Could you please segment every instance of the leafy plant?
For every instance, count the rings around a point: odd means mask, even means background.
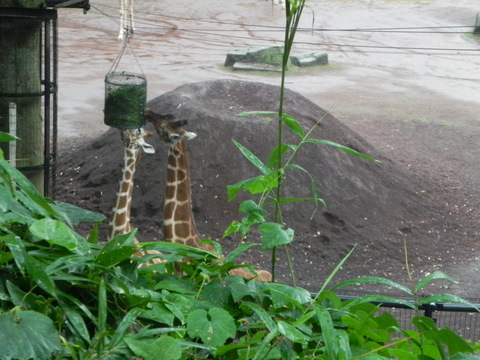
[[[96,223],[103,220],[103,216],[65,204],[43,198],[24,176],[11,166],[0,152],[0,193],[2,197],[0,219],[0,359],[113,359],[306,359],[404,359],[451,358],[474,359],[467,354],[479,348],[466,342],[447,328],[440,329],[428,318],[416,317],[413,322],[417,330],[404,330],[390,314],[378,314],[378,306],[372,305],[370,301],[393,301],[389,297],[377,296],[343,301],[332,291],[357,284],[372,282],[400,289],[412,295],[436,279],[452,280],[445,275],[436,273],[419,282],[413,290],[385,279],[371,277],[343,283],[327,290],[331,279],[347,259],[343,260],[314,297],[305,289],[274,283],[259,283],[228,275],[236,256],[250,246],[242,246],[220,262],[222,250],[218,243],[214,253],[182,245],[159,242],[144,244],[144,250],[153,249],[161,251],[169,262],[139,269],[136,265],[154,255],[137,258],[132,256],[137,250],[134,243],[135,232],[116,237],[106,244],[99,244]],[[85,221],[93,222],[92,232],[87,239],[74,232],[73,225]],[[172,263],[186,255],[192,260],[184,266],[185,277],[174,276]],[[427,301],[464,301],[450,296],[422,299],[415,303],[403,301],[413,308]],[[0,139],[11,140],[10,136],[0,133]]]

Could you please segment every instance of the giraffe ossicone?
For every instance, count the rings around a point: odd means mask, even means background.
[[[188,122],[185,120],[178,120],[172,115],[161,115],[154,112],[147,108],[145,112],[147,121],[152,123],[161,139],[168,144],[167,177],[165,195],[163,226],[164,237],[164,241],[175,243],[180,243],[212,252],[216,252],[214,248],[211,244],[201,242],[201,237],[197,230],[192,210],[191,190],[190,183],[188,150],[185,142],[196,137],[195,133],[187,131],[181,127]],[[230,274],[240,276],[257,281],[271,281],[272,277],[268,271],[262,270],[256,271],[257,276],[245,268],[238,268],[230,271]]]

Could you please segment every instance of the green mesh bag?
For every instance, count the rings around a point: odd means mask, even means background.
[[[143,127],[146,123],[144,112],[146,106],[147,96],[147,81],[133,52],[127,40],[122,49],[105,78],[105,93],[104,116],[104,123],[108,126],[121,129],[138,128]],[[127,49],[127,55],[136,62],[131,61],[125,66],[121,61],[124,54]],[[130,68],[122,70],[122,66]]]

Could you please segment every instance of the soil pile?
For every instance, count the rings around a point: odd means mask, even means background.
[[[369,155],[381,162],[373,162],[351,155],[327,145],[305,144],[294,163],[307,170],[316,182],[319,196],[325,200],[327,207],[315,208],[312,202],[292,203],[285,207],[284,220],[295,232],[295,239],[289,250],[295,267],[298,284],[314,291],[319,287],[342,258],[356,245],[356,250],[336,280],[369,275],[385,276],[404,283],[406,277],[403,250],[406,239],[415,275],[421,276],[426,271],[433,271],[447,254],[454,256],[458,244],[441,241],[438,234],[446,229],[455,231],[455,218],[445,218],[439,204],[428,191],[420,190],[435,187],[404,171],[336,118],[298,93],[287,91],[283,111],[298,120],[306,130],[311,129],[322,118],[321,124],[312,131],[311,138],[330,140]],[[238,118],[237,113],[256,110],[274,111],[278,109],[279,88],[261,83],[230,80],[218,80],[185,85],[151,100],[148,105],[153,111],[189,120],[186,129],[197,133],[198,137],[189,142],[193,209],[199,231],[207,237],[220,241],[226,252],[233,249],[239,241],[234,238],[221,239],[223,232],[232,221],[242,219],[237,210],[241,201],[250,197],[243,195],[230,204],[226,199],[226,186],[259,175],[233,144],[233,139],[245,146],[265,162],[277,142],[276,121],[260,115]],[[102,135],[62,154],[58,164],[57,199],[71,203],[109,216],[120,180],[123,151],[119,130],[111,129]],[[146,140],[158,150],[154,155],[144,154],[138,168],[132,205],[133,225],[139,228],[139,241],[162,240],[161,232],[167,149],[155,134]],[[285,174],[285,197],[307,198],[312,196],[310,177],[304,172],[292,168]],[[255,246],[243,259],[267,269],[270,265],[270,253],[263,253]],[[277,252],[279,280],[290,282],[284,249]],[[285,143],[298,144],[297,137],[287,133]],[[426,243],[430,243],[427,254],[423,250]],[[253,235],[247,241],[259,242]]]

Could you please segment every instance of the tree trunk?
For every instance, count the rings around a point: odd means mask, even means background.
[[[0,20],[0,72],[1,76],[0,87],[0,131],[15,133],[20,139],[14,144],[3,144],[2,148],[8,159],[16,164],[19,169],[26,168],[23,172],[36,187],[43,193],[44,187],[44,142],[42,112],[41,82],[42,34],[42,19],[3,17]]]

